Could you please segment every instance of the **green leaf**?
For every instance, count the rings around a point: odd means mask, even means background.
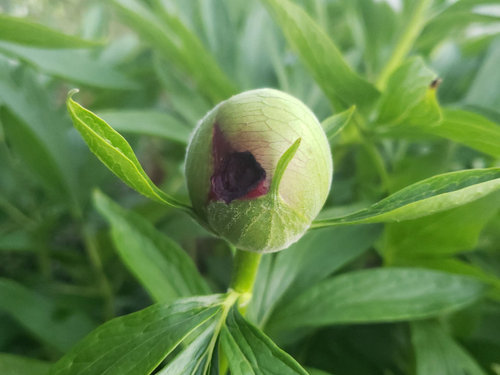
[[[288,166],[288,165],[295,155],[299,147],[301,142],[301,138],[298,138],[283,154],[278,161],[269,190],[269,193],[277,196],[279,191],[280,182]]]
[[[171,115],[159,111],[151,110],[102,110],[97,114],[113,128],[120,132],[133,134],[146,135],[163,138],[187,146],[191,130],[180,121]]]
[[[411,327],[411,337],[416,359],[416,375],[430,375],[434,374],[445,375],[455,375],[459,374],[476,375],[486,375],[486,372],[483,371],[473,358],[444,331],[437,322],[429,321],[422,321],[420,322],[412,322]]]
[[[53,193],[57,193],[58,199],[62,197],[66,198],[69,205],[78,210],[78,194],[79,188],[74,166],[75,159],[70,150],[68,132],[70,126],[58,113],[50,109],[52,105],[45,90],[35,82],[35,78],[31,75],[24,72],[17,82],[8,74],[0,78],[0,113],[5,135],[15,150],[24,161],[26,166],[36,175],[43,186]],[[0,70],[4,67],[0,65]]]
[[[269,324],[271,330],[307,327],[319,327],[328,325],[376,322],[392,322],[431,317],[458,310],[478,300],[484,293],[484,285],[476,280],[468,277],[421,269],[389,268],[357,271],[338,276],[314,285],[285,304],[279,306]]]
[[[205,297],[191,298],[178,300],[172,304],[157,304],[140,311],[114,319],[100,326],[92,332],[51,368],[50,375],[93,375],[97,374],[122,375],[150,374],[183,340],[202,327],[206,327],[219,320],[223,309],[224,295],[213,295]]]
[[[282,30],[288,42],[299,56],[312,75],[315,80],[335,106],[348,107],[354,104],[361,109],[365,109],[373,104],[380,94],[371,83],[365,80],[352,70],[345,61],[342,55],[334,43],[325,32],[303,9],[287,0],[263,0],[264,4],[268,6],[276,21]]]
[[[128,24],[170,62],[174,64],[178,69],[188,74],[191,79],[197,84],[199,89],[215,104],[234,94],[236,90],[231,82],[217,64],[212,55],[208,52],[200,41],[182,22],[179,18],[169,13],[164,9],[157,12],[157,16],[139,2],[134,0],[114,0],[113,3]]]
[[[282,299],[293,298],[296,294],[330,275],[358,257],[370,247],[381,233],[381,226],[375,225],[361,225],[359,226],[342,226],[331,228],[327,228],[309,232],[296,243],[291,246],[286,250],[273,255],[265,255],[258,272],[253,295],[247,314],[251,319],[263,327],[275,307]]]
[[[488,296],[500,300],[500,279],[499,277],[484,270],[480,266],[461,260],[453,258],[431,258],[427,257],[411,258],[403,258],[401,257],[396,260],[395,265],[403,267],[418,267],[431,269],[456,274],[470,276],[475,278],[486,284],[489,284],[492,288]]]
[[[35,23],[25,18],[14,17],[4,14],[0,14],[0,40],[2,40],[27,45],[48,48],[80,48],[96,46],[103,44],[99,42],[82,39],[78,37],[64,34],[40,24]]]
[[[50,364],[46,362],[26,357],[10,354],[4,353],[0,353],[0,373],[7,375],[45,375],[49,372]]]
[[[92,329],[93,323],[85,316],[78,312],[72,312],[68,314],[60,314],[64,311],[52,301],[31,291],[25,287],[14,281],[0,278],[0,311],[6,312],[14,319],[39,339],[62,352],[64,352]]]
[[[498,158],[500,157],[500,125],[493,122],[478,114],[466,111],[453,109],[447,109],[443,111],[443,120],[438,126],[428,127],[423,127],[422,130],[426,133],[439,136],[465,145],[479,151]]]
[[[211,358],[218,332],[219,321],[215,320],[209,324],[200,332],[196,332],[196,338],[191,342],[187,346],[178,356],[164,368],[156,374],[161,375],[188,375],[207,374],[207,371],[211,364]]]
[[[27,63],[48,74],[67,80],[85,85],[102,88],[119,89],[136,89],[140,86],[136,82],[114,68],[103,62],[99,62],[85,51],[59,50],[51,50],[27,47],[5,42],[0,42],[0,51],[10,56],[18,58]]]
[[[321,124],[327,136],[330,141],[338,135],[344,129],[347,124],[349,124],[356,109],[356,106],[353,105],[348,109],[340,113],[335,114],[322,121]]]
[[[128,142],[117,132],[111,128],[108,124],[91,112],[81,106],[72,99],[73,91],[68,94],[67,107],[75,127],[80,133],[92,152],[114,173],[129,186],[145,196],[155,201],[171,206],[184,209],[189,211],[188,206],[163,192],[152,182],[143,169]]]
[[[474,249],[477,243],[479,235],[486,224],[497,214],[500,207],[500,192],[496,192],[478,200],[456,208],[425,217],[400,223],[391,223],[386,226],[383,255],[388,263],[392,262],[395,258],[420,256],[437,257]]]
[[[386,88],[380,100],[379,113],[376,122],[385,125],[396,125],[404,122],[410,110],[423,100],[432,81],[436,78],[436,74],[428,68],[420,57],[416,57],[408,60],[399,67],[390,77]]]
[[[362,223],[390,222],[408,220],[430,215],[472,202],[493,192],[500,188],[500,168],[490,168],[488,169],[480,169],[466,170],[442,174],[421,181],[404,188],[367,208],[343,217],[323,219],[314,221],[312,226],[316,228],[335,225]]]
[[[119,255],[125,264],[157,302],[169,302],[181,297],[206,294],[210,291],[206,283],[197,270],[192,260],[178,244],[160,232],[150,223],[138,215],[124,209],[97,190],[94,194],[94,202],[97,209],[109,222],[112,228],[112,238]]]
[[[307,375],[307,373],[293,358],[278,347],[264,333],[244,319],[239,313],[236,307],[233,307],[229,313],[226,321],[226,325],[222,328],[221,337],[221,347],[228,361],[230,371],[232,375],[246,375],[251,374],[268,375],[281,374],[279,375],[298,374]]]

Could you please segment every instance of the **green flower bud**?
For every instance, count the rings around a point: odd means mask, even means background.
[[[303,235],[324,204],[329,191],[332,177],[332,158],[327,138],[314,114],[299,100],[280,91],[269,89],[259,89],[242,93],[220,103],[201,120],[194,132],[187,150],[186,165],[187,186],[194,210],[217,234],[226,239],[240,249],[259,252],[270,252],[284,249]],[[291,158],[283,173],[278,170],[273,184],[277,165],[287,151]],[[291,145],[298,146],[294,155],[291,149]]]

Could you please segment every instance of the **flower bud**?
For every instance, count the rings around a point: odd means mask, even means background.
[[[327,138],[314,114],[299,100],[285,93],[271,89],[259,89],[241,93],[219,104],[200,121],[192,136],[187,152],[186,163],[186,174],[188,190],[195,212],[216,233],[240,249],[259,252],[270,252],[284,249],[303,235],[324,204],[330,188],[332,173],[332,159]],[[294,144],[299,146],[284,169],[276,169],[282,157]]]

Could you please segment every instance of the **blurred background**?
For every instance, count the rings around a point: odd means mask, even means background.
[[[127,0],[105,1],[79,0],[0,0],[0,14],[23,18],[96,43],[86,48],[35,47],[0,37],[0,352],[31,357],[45,362],[30,362],[31,369],[56,359],[93,328],[111,317],[135,311],[151,304],[152,299],[117,254],[117,239],[110,236],[108,223],[96,210],[91,195],[97,187],[120,205],[140,215],[188,252],[215,291],[224,291],[230,278],[231,252],[223,241],[213,238],[186,215],[151,202],[126,187],[93,156],[74,129],[64,106],[69,89],[80,88],[76,100],[103,118],[130,142],[150,178],[167,192],[187,198],[183,173],[184,154],[190,133],[198,121],[213,105],[243,90],[262,87],[278,88],[299,98],[311,108],[320,121],[343,109],[334,107],[289,44],[280,29],[261,2],[244,0]],[[443,80],[437,93],[441,106],[465,109],[499,124],[500,114],[500,1],[477,0],[459,2],[435,0],[411,54],[421,56],[427,67]],[[376,82],[417,2],[407,0],[296,0],[297,4],[328,33],[351,67],[369,81]],[[309,346],[288,348],[308,361],[339,374],[407,374],[411,365],[408,342],[403,339],[406,327],[396,324],[323,329]],[[386,164],[392,192],[426,177],[452,170],[498,165],[498,158],[440,138],[429,137],[379,138],[375,144]],[[335,171],[333,190],[326,207],[349,211],[377,200],[387,192],[366,148],[352,140],[348,130],[333,143]],[[484,273],[500,289],[500,222],[497,196],[463,214],[478,220],[473,229],[468,221],[465,236],[446,244],[450,258]],[[500,374],[500,305],[492,302],[456,317],[455,333],[490,374]],[[385,262],[374,235],[365,252],[349,268],[375,267]],[[451,227],[449,233],[457,231],[456,223],[442,223]]]

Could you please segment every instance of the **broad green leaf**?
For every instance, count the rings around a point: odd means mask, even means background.
[[[454,258],[432,258],[423,256],[425,257],[411,258],[406,258],[400,257],[395,262],[395,266],[408,267],[418,267],[436,270],[451,273],[470,276],[475,278],[486,284],[489,284],[492,288],[488,295],[490,297],[500,300],[500,279],[499,277],[484,270],[478,265]]]
[[[155,137],[160,137],[183,145],[187,145],[191,130],[174,117],[163,112],[151,110],[102,110],[97,114],[106,121],[114,129],[120,132],[134,134],[147,135]]]
[[[320,370],[313,368],[307,368],[308,373],[311,375],[333,375],[333,374]]]
[[[102,44],[98,42],[83,39],[76,36],[67,35],[43,25],[33,22],[26,18],[13,17],[5,14],[0,14],[0,40],[12,42],[27,45],[48,48],[77,48],[90,47]]]
[[[475,375],[487,375],[471,356],[444,331],[437,322],[431,321],[422,321],[420,322],[412,322],[411,327],[411,335],[416,361],[416,375],[456,375],[460,374]]]
[[[51,368],[50,375],[93,375],[97,374],[116,375],[125,375],[150,374],[183,340],[202,327],[210,326],[213,322],[219,320],[223,309],[224,295],[213,295],[212,296],[182,299],[170,304],[157,304],[137,312],[111,320],[94,330]]]
[[[45,375],[49,372],[50,364],[46,362],[26,357],[10,354],[4,353],[0,353],[0,374],[11,375]]]
[[[64,312],[51,300],[31,291],[25,287],[12,280],[0,278],[0,311],[8,313],[11,317],[17,321],[37,338],[64,353],[68,348],[74,344],[93,328],[93,323],[85,316],[78,312],[71,312],[65,315],[60,313]]]
[[[328,325],[376,322],[388,322],[410,320],[436,316],[458,310],[478,300],[484,294],[485,288],[481,282],[468,277],[421,269],[387,268],[351,272],[322,282],[311,287],[285,304],[279,306],[271,318],[270,329],[278,330],[306,327],[319,327]]]
[[[128,142],[117,132],[111,128],[108,124],[91,112],[81,106],[72,99],[73,91],[69,95],[67,101],[67,107],[73,121],[74,126],[80,133],[92,152],[114,173],[129,186],[145,196],[155,201],[178,208],[189,210],[187,206],[174,198],[168,195],[161,190],[152,182],[143,169]]]
[[[475,169],[446,173],[429,178],[406,187],[367,208],[343,217],[323,219],[314,221],[312,226],[315,228],[336,225],[362,223],[393,222],[416,219],[463,205],[474,201],[500,189],[500,168],[490,168],[488,169]]]
[[[500,208],[500,192],[496,192],[478,200],[456,208],[425,217],[398,223],[391,223],[386,226],[383,254],[387,262],[391,263],[396,258],[422,256],[437,257],[474,249],[477,243],[479,235],[484,227],[498,212]]]
[[[462,110],[450,109],[443,110],[443,121],[437,126],[421,128],[426,133],[436,135],[465,145],[479,151],[498,158],[500,157],[500,125],[493,122],[478,114]]]
[[[213,350],[214,348],[218,333],[219,321],[215,320],[209,324],[200,332],[196,332],[196,338],[186,346],[186,348],[172,361],[165,367],[156,374],[160,375],[190,375],[207,374],[207,371],[211,364]]]
[[[371,246],[381,233],[381,227],[376,225],[348,226],[322,229],[308,233],[296,243],[286,250],[273,255],[265,255],[259,270],[253,295],[247,314],[251,319],[261,325],[265,325],[276,304],[284,298],[291,298],[311,285],[327,277],[359,256]]]
[[[307,375],[307,373],[293,358],[278,347],[264,333],[244,319],[239,313],[236,307],[233,307],[229,313],[221,333],[221,347],[227,359],[231,373],[234,375],[246,375],[251,374],[268,375],[281,374],[279,375],[298,374]]]
[[[127,23],[153,47],[180,70],[186,73],[195,81],[199,88],[214,104],[234,94],[236,90],[231,82],[217,64],[212,55],[208,52],[200,41],[182,22],[179,18],[165,11],[160,11],[157,16],[139,2],[135,0],[113,0],[114,4]]]
[[[404,121],[411,109],[417,105],[424,98],[431,83],[437,76],[426,66],[421,58],[417,57],[408,60],[393,72],[388,81],[387,87],[383,93],[380,101],[378,118],[376,122],[383,125],[395,125],[400,124]]]
[[[139,215],[122,208],[101,192],[97,191],[94,194],[94,202],[97,209],[110,222],[113,241],[118,253],[126,265],[146,289],[156,302],[169,302],[178,298],[209,293],[209,288],[197,270],[192,260],[178,244],[157,230],[154,226]]]
[[[59,50],[52,50],[37,48],[26,47],[6,42],[0,42],[0,51],[10,56],[18,58],[23,61],[50,75],[81,84],[91,86],[102,88],[119,89],[136,89],[140,86],[131,79],[111,66],[90,57],[87,51]]]
[[[347,124],[349,124],[356,109],[355,105],[350,107],[350,108],[340,113],[331,116],[321,122],[322,127],[330,141],[338,135],[344,129]]]
[[[270,9],[276,21],[282,30],[288,42],[299,56],[315,80],[333,104],[342,108],[356,105],[361,109],[365,109],[374,103],[379,94],[373,85],[363,79],[348,66],[339,50],[323,29],[302,9],[297,5],[287,0],[262,0]]]

